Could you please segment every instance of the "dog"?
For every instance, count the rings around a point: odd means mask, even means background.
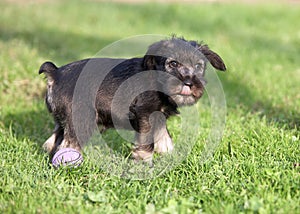
[[[85,130],[89,123],[96,124],[102,127],[101,132],[109,128],[136,130],[136,138],[132,152],[132,157],[136,160],[141,160],[151,163],[154,152],[161,153],[169,153],[173,150],[174,146],[166,125],[166,119],[179,113],[178,108],[182,106],[195,104],[203,95],[205,88],[205,73],[208,62],[217,70],[225,71],[226,67],[221,57],[205,44],[177,37],[172,38],[159,41],[150,45],[144,56],[128,59],[95,58],[78,61],[59,67],[50,61],[42,64],[39,70],[39,74],[44,73],[47,79],[46,105],[55,122],[55,127],[52,135],[44,144],[44,149],[52,156],[61,148],[69,147],[81,151],[84,144],[95,130]],[[143,78],[135,80],[126,86],[135,85],[131,91],[123,93],[119,102],[114,102],[114,97],[118,91],[118,88],[128,80],[144,73],[146,72]],[[84,74],[88,75],[90,80],[82,82],[81,87],[82,95],[77,96],[77,83]],[[138,90],[139,86],[146,89],[139,94],[130,95]],[[80,119],[79,128],[74,123],[74,119],[77,115]],[[106,73],[101,82],[93,80]],[[87,133],[85,137],[81,137],[82,133]],[[80,97],[74,100],[74,96]],[[81,101],[87,97],[87,101]]]

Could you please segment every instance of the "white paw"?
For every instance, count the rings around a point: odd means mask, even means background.
[[[168,133],[167,133],[164,135],[159,139],[155,142],[154,147],[154,151],[158,153],[171,153],[173,151],[174,147],[172,140]]]
[[[54,147],[55,145],[56,135],[55,133],[53,134],[47,139],[43,145],[43,149],[47,152],[50,153]]]

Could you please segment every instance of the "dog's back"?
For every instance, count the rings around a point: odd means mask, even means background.
[[[92,108],[96,106],[99,118],[102,116],[106,118],[100,118],[101,121],[106,121],[107,123],[111,123],[110,118],[110,111],[112,100],[116,91],[121,84],[129,78],[142,71],[143,58],[121,59],[96,58],[86,59],[78,61],[59,67],[57,67],[53,62],[46,62],[41,65],[39,72],[39,74],[45,73],[47,80],[47,85],[46,104],[50,113],[52,113],[55,118],[59,116],[56,120],[61,122],[67,118],[63,118],[71,113],[72,101],[74,94],[75,87],[82,88],[87,91],[97,88],[97,93],[95,101],[97,103],[88,103]],[[91,99],[84,99],[87,97],[82,97],[82,100],[93,100]],[[83,96],[85,95],[76,94],[76,96]]]

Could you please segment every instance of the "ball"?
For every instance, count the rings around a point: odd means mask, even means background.
[[[67,166],[76,167],[80,165],[83,161],[83,157],[82,157],[81,153],[76,150],[72,148],[65,148],[58,150],[55,154],[52,159],[52,165],[57,168],[61,166]]]

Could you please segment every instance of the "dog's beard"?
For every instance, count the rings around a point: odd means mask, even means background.
[[[202,84],[198,83],[197,85],[189,86],[184,85],[181,81],[177,81],[171,80],[172,81],[166,81],[168,82],[164,85],[165,89],[164,91],[165,91],[178,106],[188,105],[192,105],[198,101],[201,97],[203,94],[204,88]]]
[[[177,103],[178,106],[187,105],[191,105],[195,103],[200,99],[203,94],[203,90],[202,88],[198,88],[194,86],[191,87],[183,85],[183,86],[180,85],[178,86],[172,90],[173,92],[170,97],[171,97],[174,102]]]

